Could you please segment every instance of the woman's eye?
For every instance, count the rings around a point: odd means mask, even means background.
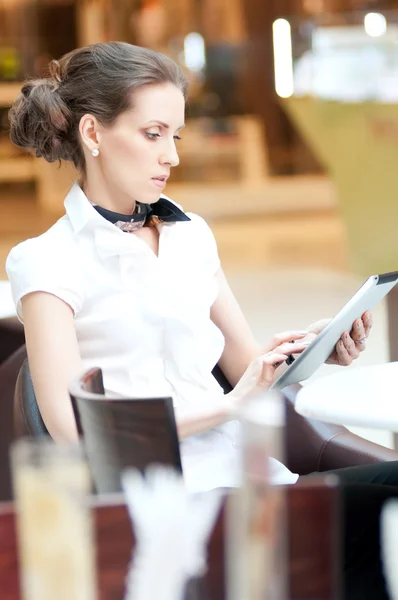
[[[154,141],[155,139],[160,138],[162,137],[160,133],[146,132],[146,135],[149,139]],[[176,135],[172,137],[174,137],[174,140],[179,140],[183,139],[178,135]]]
[[[161,137],[159,133],[156,133],[146,132],[146,136],[151,140],[156,140],[154,139],[159,138]]]

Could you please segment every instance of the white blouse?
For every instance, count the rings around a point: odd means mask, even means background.
[[[205,220],[189,212],[190,221],[159,225],[159,252],[157,257],[146,243],[137,236],[123,232],[99,215],[76,182],[65,200],[66,214],[41,236],[26,241],[13,248],[8,257],[6,266],[19,319],[23,322],[21,298],[32,291],[50,292],[64,301],[73,309],[79,347],[84,369],[99,366],[103,370],[105,388],[127,396],[173,396],[175,408],[221,397],[224,392],[211,374],[223,351],[225,338],[210,318],[210,309],[218,294],[216,275],[220,265],[215,240]],[[216,487],[239,486],[240,425],[236,420],[181,441],[181,456],[185,481],[191,491],[203,491]],[[273,480],[278,483],[294,483],[298,478],[277,461],[273,461]]]

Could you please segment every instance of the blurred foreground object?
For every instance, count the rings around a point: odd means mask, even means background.
[[[288,541],[287,547],[288,591],[286,598],[308,600],[341,600],[343,596],[342,585],[343,559],[343,542],[342,538],[343,524],[341,505],[341,492],[337,476],[329,474],[325,475],[320,474],[315,476],[302,479],[286,490],[286,506]]]
[[[186,491],[182,476],[169,467],[150,467],[144,476],[138,470],[128,470],[121,477],[126,496],[126,500],[136,536],[136,544],[133,560],[127,580],[126,600],[183,600],[186,586],[191,578],[203,576],[207,569],[207,544],[221,506],[222,494],[218,491],[197,495],[191,495]]]
[[[398,562],[398,501],[391,500],[385,504],[382,511],[381,518],[381,542],[383,561],[383,568],[386,581],[387,587],[391,600],[398,600],[398,572],[397,568]]]
[[[17,525],[19,552],[21,564],[21,583],[24,600],[96,600],[95,550],[88,499],[91,485],[89,471],[80,446],[60,445],[50,441],[41,441],[25,438],[14,443],[11,452],[12,471],[17,515]]]
[[[230,495],[228,509],[227,551],[228,555],[228,600],[263,600],[283,600],[286,596],[286,563],[285,492],[283,487],[269,485],[270,475],[275,459],[283,463],[285,413],[282,398],[277,392],[267,392],[249,403],[242,412],[242,453],[243,487]]]

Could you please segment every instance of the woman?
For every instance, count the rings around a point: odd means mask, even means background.
[[[161,194],[172,168],[179,164],[176,146],[185,120],[186,80],[175,62],[152,51],[122,43],[108,43],[81,48],[50,64],[50,78],[26,82],[10,113],[12,142],[51,162],[61,159],[72,161],[81,174],[65,201],[66,215],[44,234],[19,245],[8,256],[7,267],[20,320],[24,321],[30,368],[39,407],[50,434],[57,440],[75,440],[77,433],[67,390],[69,381],[84,369],[96,365],[103,368],[105,387],[122,394],[142,396],[173,395],[185,479],[190,490],[201,490],[238,485],[239,425],[232,416],[251,396],[266,389],[272,382],[276,368],[291,352],[291,341],[295,342],[295,352],[300,353],[322,326],[279,334],[263,349],[259,349],[221,270],[214,238],[204,220],[193,214],[187,214]],[[343,365],[350,364],[364,348],[372,323],[367,313],[340,339],[330,360]],[[294,483],[299,478],[278,461],[272,461],[274,483]],[[217,362],[235,389],[225,396],[210,372]],[[368,475],[357,469],[359,480]]]

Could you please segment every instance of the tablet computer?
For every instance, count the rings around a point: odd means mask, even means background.
[[[338,340],[345,331],[350,331],[355,320],[363,315],[367,310],[371,310],[377,303],[385,297],[398,281],[398,271],[380,275],[374,275],[368,278],[363,285],[304,351],[300,354],[272,384],[271,388],[278,389],[297,383],[311,377],[316,370],[326,361],[333,351]]]

